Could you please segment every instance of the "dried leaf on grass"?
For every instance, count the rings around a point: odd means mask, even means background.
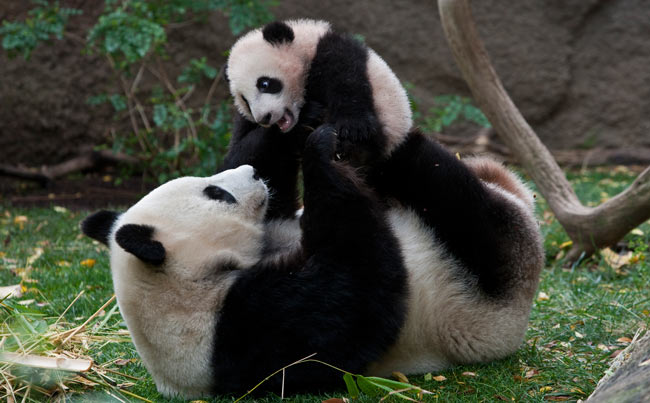
[[[628,264],[633,256],[633,252],[629,251],[622,255],[620,255],[609,248],[603,248],[600,252],[604,259],[606,263],[614,269],[618,269],[623,266]]]
[[[18,298],[22,297],[23,290],[22,289],[22,285],[20,284],[16,284],[16,285],[0,287],[0,300],[2,300],[6,298]]]
[[[392,377],[398,381],[401,382],[406,383],[410,383],[406,375],[398,371],[394,371],[393,373],[392,371]]]

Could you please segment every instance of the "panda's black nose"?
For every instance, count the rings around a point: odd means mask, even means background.
[[[263,118],[258,121],[258,123],[262,125],[266,125],[270,122],[271,118],[271,113],[267,113]]]
[[[260,178],[260,177],[257,170],[254,167],[253,169],[253,179],[255,180],[259,180]]]

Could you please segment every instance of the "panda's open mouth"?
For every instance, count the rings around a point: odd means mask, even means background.
[[[289,130],[293,128],[295,119],[293,114],[289,109],[285,109],[285,111],[283,115],[277,122],[277,124],[281,131],[285,133],[289,131]]]

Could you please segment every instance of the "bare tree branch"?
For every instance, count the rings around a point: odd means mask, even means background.
[[[38,168],[33,168],[0,164],[0,175],[12,176],[24,179],[37,181],[43,185],[53,180],[74,172],[97,168],[103,164],[115,164],[120,163],[134,165],[140,163],[137,158],[121,153],[114,153],[108,150],[101,150],[99,151],[90,151],[79,156],[55,165],[45,166]]]
[[[515,106],[505,90],[490,61],[487,53],[478,35],[467,0],[439,0],[438,4],[443,27],[454,56],[476,100],[498,134],[530,175],[560,222],[573,242],[573,248],[567,257],[577,259],[582,253],[589,255],[599,248],[614,244],[628,232],[650,217],[650,168],[645,170],[630,187],[620,194],[597,207],[591,208],[582,205],[557,163]]]

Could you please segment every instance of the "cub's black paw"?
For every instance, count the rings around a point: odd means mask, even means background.
[[[335,127],[340,140],[354,144],[355,143],[362,143],[366,142],[374,136],[377,135],[377,125],[374,119],[346,118],[336,120]]]
[[[336,151],[337,137],[334,126],[326,124],[320,126],[309,135],[306,141],[304,154],[304,159],[318,157],[329,159],[333,159],[335,155]]]

